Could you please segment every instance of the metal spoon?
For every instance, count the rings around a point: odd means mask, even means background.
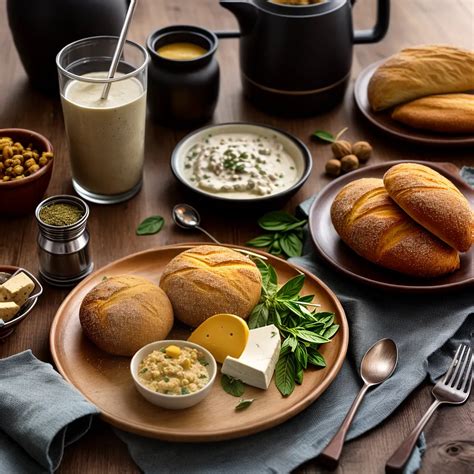
[[[116,46],[107,78],[109,79],[113,78],[117,70],[119,62],[124,46],[127,36],[129,27],[136,7],[136,0],[131,0],[118,41]],[[101,97],[103,100],[107,99],[111,85],[111,81],[105,84]]]
[[[365,394],[370,387],[380,384],[389,378],[393,373],[397,365],[398,357],[398,351],[395,343],[390,339],[382,339],[378,341],[367,351],[362,360],[360,370],[360,375],[364,384],[354,401],[339,430],[317,459],[326,467],[330,469],[335,469],[338,465],[344,442],[347,432],[358,408]]]
[[[195,229],[199,230],[209,237],[214,242],[220,245],[221,243],[211,234],[200,226],[200,222],[201,220],[200,215],[197,210],[188,204],[182,203],[174,206],[172,213],[175,224],[184,229]],[[251,251],[235,248],[234,250],[247,255],[257,257],[263,260],[267,260],[267,257]]]

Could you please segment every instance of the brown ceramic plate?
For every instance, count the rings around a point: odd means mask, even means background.
[[[220,370],[210,395],[198,405],[187,409],[175,411],[160,408],[149,403],[136,390],[129,371],[130,358],[109,355],[101,351],[83,336],[78,315],[81,302],[88,291],[106,276],[121,274],[135,274],[158,282],[164,266],[175,256],[193,245],[163,247],[138,253],[112,263],[89,276],[70,293],[58,310],[51,328],[50,341],[52,355],[59,372],[89,400],[99,408],[103,419],[116,427],[145,436],[171,441],[192,442],[203,442],[230,439],[249,435],[277,425],[294,416],[308,406],[324,392],[340,370],[346,353],[348,342],[348,325],[342,306],[330,289],[313,275],[282,260],[267,254],[268,260],[276,269],[280,283],[285,281],[301,272],[305,273],[306,279],[303,294],[316,294],[315,300],[321,305],[321,310],[335,312],[340,329],[331,343],[321,346],[321,351],[327,362],[327,368],[322,370],[310,369],[305,372],[303,384],[296,387],[291,397],[283,398],[272,382],[267,392],[251,387],[246,388],[245,398],[257,398],[251,408],[237,414],[234,409],[239,400],[224,392],[220,385]],[[185,339],[190,333],[190,329],[176,324],[168,338],[175,339]]]
[[[359,256],[341,240],[332,224],[330,216],[330,208],[335,197],[342,188],[351,181],[362,178],[382,178],[385,172],[392,166],[403,161],[393,161],[360,169],[338,178],[321,191],[311,207],[309,214],[309,222],[312,239],[318,251],[324,259],[338,270],[348,276],[365,283],[385,289],[416,293],[437,292],[441,290],[451,290],[474,284],[474,264],[473,249],[461,255],[461,268],[453,273],[442,277],[429,279],[419,279],[408,276],[377,266]],[[474,208],[474,190],[461,179],[457,167],[449,163],[430,163],[419,161],[410,161],[428,166],[450,179],[463,193],[471,204]]]
[[[383,60],[372,64],[365,68],[359,75],[355,83],[354,90],[354,95],[357,106],[365,117],[376,126],[388,133],[396,136],[402,139],[419,143],[435,145],[457,145],[461,146],[474,145],[474,135],[463,135],[445,134],[415,129],[404,125],[396,121],[391,118],[391,111],[373,112],[370,106],[367,93],[369,82],[377,67],[385,61]]]

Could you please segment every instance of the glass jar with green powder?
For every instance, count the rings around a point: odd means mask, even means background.
[[[52,285],[59,286],[69,286],[76,283],[90,273],[93,267],[89,251],[89,234],[87,230],[87,220],[89,216],[89,207],[83,200],[75,196],[59,195],[46,199],[40,203],[36,209],[35,215],[39,229],[38,239],[39,271],[43,279]]]

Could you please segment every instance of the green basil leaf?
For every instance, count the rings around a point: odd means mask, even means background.
[[[297,218],[287,212],[283,211],[273,211],[262,216],[258,221],[259,226],[265,230],[274,231],[281,231],[286,230],[287,226],[295,223],[299,222]]]
[[[248,325],[250,329],[260,328],[258,327],[266,326],[267,324],[269,313],[267,306],[263,302],[259,302],[254,308],[251,313],[249,317]]]
[[[272,244],[269,249],[269,252],[274,255],[278,256],[281,255],[281,248],[280,244],[278,240],[274,240]]]
[[[294,257],[301,256],[303,248],[303,243],[301,239],[294,233],[289,233],[283,235],[279,240],[280,246],[284,253],[289,257]]]
[[[239,380],[224,374],[223,374],[221,378],[221,384],[225,392],[233,396],[238,397],[242,396],[245,390],[245,386],[242,381]]]
[[[297,337],[305,341],[321,344],[329,342],[329,340],[325,337],[314,333],[314,332],[303,329],[297,331]]]
[[[308,363],[318,367],[326,367],[326,363],[324,358],[317,349],[313,348],[309,348],[308,351]]]
[[[321,140],[327,142],[331,143],[335,141],[335,137],[330,133],[322,130],[318,130],[314,132],[313,132],[312,136]]]
[[[275,382],[276,386],[282,395],[286,397],[290,395],[293,391],[295,387],[295,381],[296,373],[294,357],[292,352],[282,355],[281,352],[278,361],[276,365],[275,374]]]
[[[290,351],[293,353],[298,345],[298,342],[296,338],[292,336],[288,336],[284,341],[282,347],[289,347]]]
[[[307,369],[308,357],[307,350],[305,346],[299,343],[296,347],[295,352],[295,357],[298,363],[298,366],[304,368],[302,369]]]
[[[297,371],[295,378],[295,382],[299,385],[301,385],[303,381],[304,371],[304,369],[303,368],[299,368]]]
[[[301,274],[294,277],[285,283],[278,291],[276,296],[280,300],[289,300],[293,299],[298,296],[303,287],[305,278],[305,274]]]
[[[329,339],[331,339],[337,332],[339,328],[339,325],[335,324],[330,327],[324,332],[323,336]]]
[[[163,217],[156,215],[157,216],[152,216],[145,219],[139,224],[136,230],[136,235],[150,235],[158,233],[163,227],[165,222]]]
[[[285,230],[285,232],[300,228],[307,224],[307,220],[303,220],[292,224],[288,225]]]
[[[335,315],[331,312],[317,312],[315,315],[319,321],[326,324],[327,323],[330,321],[332,321]]]
[[[249,407],[255,400],[256,399],[241,399],[235,408],[236,411],[240,411],[245,409]]]
[[[246,245],[249,246],[259,248],[264,248],[268,247],[272,244],[274,240],[274,236],[271,234],[266,234],[259,236],[247,242]]]
[[[312,302],[315,296],[316,295],[306,295],[304,296],[299,296],[298,300],[297,301],[301,302],[310,303]]]

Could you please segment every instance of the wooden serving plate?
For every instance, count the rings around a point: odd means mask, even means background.
[[[267,391],[247,387],[243,398],[256,398],[252,406],[240,413],[233,410],[240,399],[225,393],[220,384],[220,371],[209,396],[202,402],[191,408],[175,411],[159,408],[146,401],[135,389],[129,368],[130,358],[114,356],[104,353],[83,336],[79,320],[79,307],[86,293],[106,276],[122,274],[134,274],[158,282],[163,269],[172,258],[195,244],[163,247],[134,254],[110,264],[90,275],[71,292],[59,308],[51,327],[50,342],[52,355],[58,371],[91,402],[99,408],[103,419],[118,428],[145,436],[171,441],[192,442],[203,442],[229,439],[250,435],[282,423],[307,407],[325,391],[341,368],[348,347],[348,326],[343,308],[332,291],[314,275],[283,260],[261,252],[275,268],[281,284],[302,271],[306,276],[303,294],[316,294],[314,301],[321,305],[320,310],[334,312],[340,328],[332,342],[320,347],[327,362],[326,369],[309,369],[305,372],[303,384],[296,387],[291,397],[283,398],[276,388],[273,381]],[[176,324],[168,338],[186,339],[192,330],[188,328]]]
[[[330,209],[334,199],[341,189],[350,182],[362,178],[382,178],[384,174],[391,166],[408,161],[394,161],[365,167],[340,177],[332,182],[321,191],[313,203],[309,212],[309,224],[311,236],[318,252],[324,259],[336,269],[349,277],[370,285],[384,289],[398,291],[404,293],[424,293],[454,290],[474,284],[474,248],[461,255],[461,268],[454,272],[440,277],[426,279],[416,278],[389,270],[374,264],[361,257],[342,241],[336,231],[331,221]],[[418,161],[410,161],[428,166],[446,177],[453,182],[469,201],[470,205],[474,208],[474,191],[459,175],[459,171],[456,166],[450,163],[437,163]]]
[[[371,109],[368,98],[368,85],[371,78],[375,71],[385,60],[381,60],[370,65],[360,72],[356,80],[354,87],[354,96],[356,104],[363,115],[374,125],[380,129],[403,140],[430,145],[466,146],[470,145],[474,145],[474,136],[471,134],[452,134],[433,132],[427,130],[415,129],[396,121],[391,118],[392,108],[387,111],[375,112]]]

